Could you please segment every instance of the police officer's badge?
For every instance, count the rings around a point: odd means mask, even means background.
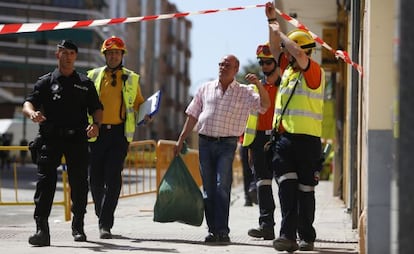
[[[61,95],[58,93],[62,91],[63,87],[61,86],[57,83],[51,85],[52,98],[53,100],[57,100],[61,98]]]

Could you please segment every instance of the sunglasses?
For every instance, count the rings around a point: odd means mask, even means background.
[[[256,53],[256,55],[260,55],[261,53],[266,56],[271,56],[272,54],[268,45],[262,45],[258,46]]]
[[[111,86],[115,87],[116,85],[116,75],[114,72],[111,76],[112,79]]]
[[[233,67],[232,64],[228,63],[225,63],[221,62],[218,64],[220,68],[221,67],[228,68]]]
[[[267,65],[271,65],[274,61],[271,59],[267,59],[269,60],[259,60],[258,62],[260,66]]]

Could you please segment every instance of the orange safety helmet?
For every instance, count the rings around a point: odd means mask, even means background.
[[[106,50],[117,49],[122,50],[124,54],[127,52],[126,47],[124,42],[121,38],[114,36],[112,36],[104,41],[101,48],[101,53],[104,54]]]
[[[265,44],[258,45],[256,52],[256,54],[257,58],[274,58],[271,52],[270,47],[268,42]]]

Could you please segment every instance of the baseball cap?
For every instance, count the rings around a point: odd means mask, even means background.
[[[75,50],[77,54],[78,50],[78,47],[70,40],[62,40],[61,42],[56,45],[60,48],[62,48],[74,50]]]

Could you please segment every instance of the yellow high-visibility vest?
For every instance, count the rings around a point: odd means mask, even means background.
[[[139,76],[138,74],[122,66],[122,73],[128,77],[122,89],[122,93],[125,107],[125,112],[126,116],[124,134],[129,143],[133,140],[135,130],[136,120],[135,118],[134,103],[137,93],[138,88]],[[105,67],[100,67],[88,71],[88,76],[94,83],[99,96],[100,91],[101,81],[104,75]],[[97,138],[92,138],[88,140],[93,143]],[[89,116],[89,121],[92,122],[92,118],[93,117]]]
[[[250,113],[247,121],[245,130],[244,135],[243,142],[242,146],[247,146],[251,144],[254,140],[255,139],[256,131],[258,120],[258,112],[256,111]],[[254,85],[251,85],[255,92],[258,92],[258,88]]]
[[[273,120],[273,126],[279,129],[279,126],[275,126],[276,122],[279,123],[283,108],[291,94],[296,81],[298,80],[297,86],[282,118],[282,123],[284,128],[288,133],[297,134],[305,134],[320,137],[322,133],[322,127],[325,81],[325,74],[322,68],[321,71],[321,85],[316,89],[312,89],[307,86],[305,78],[299,72],[295,72],[292,67],[288,67],[284,72],[278,94],[277,93],[275,108],[275,112]]]

